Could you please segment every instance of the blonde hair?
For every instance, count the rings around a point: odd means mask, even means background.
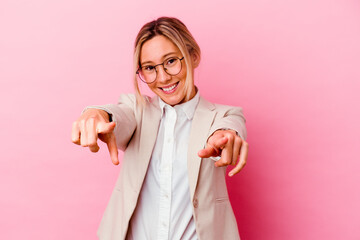
[[[187,73],[184,90],[185,92],[185,100],[189,100],[191,95],[192,85],[194,84],[193,73],[193,68],[191,56],[194,54],[196,54],[198,58],[198,62],[200,62],[201,53],[200,48],[194,38],[185,25],[179,19],[170,17],[161,17],[156,20],[146,23],[140,30],[137,36],[135,41],[134,58],[134,84],[137,102],[139,106],[145,106],[146,103],[144,97],[141,95],[136,74],[136,72],[140,65],[140,57],[141,49],[144,43],[149,40],[156,36],[161,35],[166,37],[170,40],[177,46],[184,57],[185,62],[187,67]]]

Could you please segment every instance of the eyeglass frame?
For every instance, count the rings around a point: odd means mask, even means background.
[[[163,63],[152,66],[153,67],[154,67],[156,74],[156,75],[155,79],[151,82],[147,82],[140,77],[140,72],[138,71],[141,71],[141,66],[139,63],[139,67],[137,71],[136,72],[136,73],[139,77],[141,81],[147,84],[150,84],[156,81],[157,75],[157,71],[156,67],[160,65],[162,65],[164,70],[167,74],[171,76],[175,76],[179,74],[181,72],[182,68],[182,63],[181,61],[184,60],[184,57],[181,58],[177,57],[171,57],[167,59],[166,58]],[[177,58],[180,62],[181,66],[179,72],[176,74],[171,74],[167,72],[165,67],[164,66],[165,62],[171,58]]]

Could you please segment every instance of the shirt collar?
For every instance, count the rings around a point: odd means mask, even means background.
[[[199,93],[199,91],[198,90],[196,94],[193,98],[186,102],[181,104],[176,105],[173,107],[164,102],[159,96],[158,100],[159,98],[159,104],[161,111],[161,116],[162,118],[165,110],[166,105],[167,106],[171,108],[175,108],[176,111],[182,110],[185,114],[188,119],[190,120],[193,118],[197,104],[198,104],[200,96]]]

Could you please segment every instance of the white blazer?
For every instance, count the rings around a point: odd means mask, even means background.
[[[206,144],[208,138],[215,131],[222,128],[233,129],[245,140],[246,136],[245,120],[241,108],[212,104],[201,97],[194,115],[189,139],[188,156],[188,176],[191,201],[193,205],[193,215],[199,240],[225,240],[240,239],[236,221],[229,199],[225,180],[226,172],[226,167],[216,167],[211,159],[201,159],[197,154]],[[125,152],[121,164],[121,170],[114,189],[98,230],[98,236],[100,240],[116,240],[125,239],[131,217],[135,209],[157,136],[161,115],[158,97],[147,98],[146,107],[142,109],[137,107],[134,95],[121,95],[118,104],[113,104],[93,107],[105,110],[111,115],[116,124],[114,131],[118,147]]]

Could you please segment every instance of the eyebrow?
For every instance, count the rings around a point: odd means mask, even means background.
[[[170,55],[175,54],[177,53],[175,52],[171,52],[169,53],[168,53],[162,56],[162,60],[163,59]],[[147,63],[152,63],[152,61],[144,61],[146,62],[142,62],[141,65],[143,65]]]

